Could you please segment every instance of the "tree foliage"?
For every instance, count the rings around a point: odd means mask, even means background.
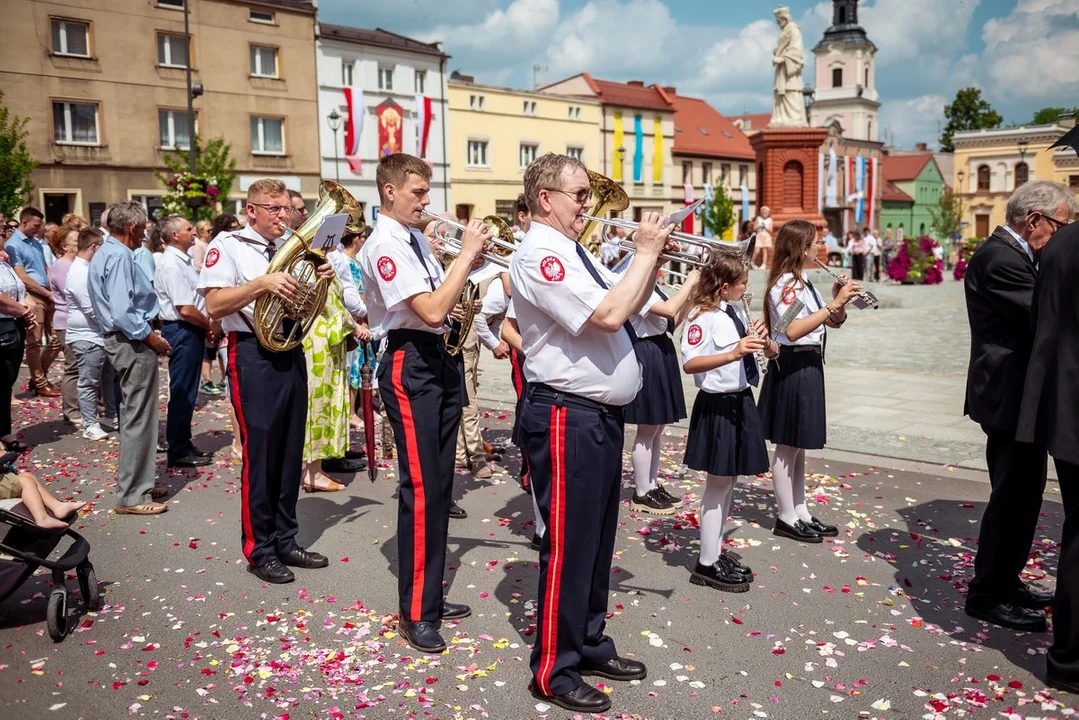
[[[1071,109],[1056,107],[1048,107],[1037,110],[1033,115],[1031,124],[1036,125],[1052,124],[1056,122],[1061,114],[1072,112],[1079,112],[1079,108]]]
[[[714,186],[712,200],[705,205],[702,217],[702,225],[716,237],[721,237],[734,223],[734,202],[727,194],[725,188],[718,184]]]
[[[193,140],[196,148],[196,175],[214,178],[219,192],[218,199],[227,199],[236,176],[236,160],[231,157],[231,145],[221,137],[210,138],[204,145],[201,138],[196,134]],[[178,174],[188,172],[190,167],[189,151],[173,148],[166,152],[161,160],[165,168],[155,172],[155,176],[168,190],[170,178]],[[218,202],[198,209],[200,219],[212,219],[220,210]]]
[[[931,228],[938,239],[945,240],[961,233],[961,225],[965,211],[965,203],[960,195],[949,189],[942,194],[937,206],[929,208],[931,219]]]
[[[4,91],[0,88],[0,213],[7,217],[13,216],[25,203],[34,186],[28,177],[37,165],[26,146],[28,118],[21,118],[12,114],[3,103]]]
[[[947,121],[940,138],[940,147],[942,152],[954,152],[952,138],[956,132],[972,130],[998,128],[1004,120],[981,95],[981,89],[971,87],[959,90],[953,102],[944,106],[944,115]]]

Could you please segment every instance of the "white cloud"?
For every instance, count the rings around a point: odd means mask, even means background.
[[[319,0],[319,17],[329,23],[368,28],[380,27],[390,31],[408,35],[441,23],[479,24],[499,7],[499,0],[472,0],[451,2],[447,0],[396,0],[389,2],[381,0]]]
[[[763,90],[771,87],[774,75],[772,55],[779,33],[777,25],[769,20],[757,20],[744,27],[736,36],[717,41],[703,54],[698,74],[687,82],[689,88],[700,91],[728,91],[732,88]]]
[[[1014,95],[1026,98],[1039,98],[1048,103],[1074,104],[1079,85],[1079,0],[1020,0],[1010,15],[989,20],[983,28],[982,37],[986,44],[984,59],[993,98]]]
[[[682,52],[677,37],[677,26],[664,2],[660,0],[630,0],[626,3],[615,0],[594,0],[561,20],[546,53],[545,63],[552,78],[559,78],[585,71],[603,77],[625,79],[627,73],[650,73],[654,75]]]
[[[980,0],[877,0],[874,4],[860,8],[859,21],[879,49],[878,62],[883,66],[914,62],[918,64],[938,64],[942,61],[949,61],[955,52],[957,40],[962,41]]]
[[[902,147],[911,147],[918,142],[925,142],[933,146],[938,142],[940,131],[943,124],[943,106],[951,101],[943,95],[935,94],[928,94],[906,99],[890,99],[880,107],[881,140]]]

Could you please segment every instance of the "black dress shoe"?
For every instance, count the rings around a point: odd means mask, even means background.
[[[1079,695],[1079,682],[1072,682],[1057,678],[1047,673],[1045,681],[1046,685],[1055,689],[1073,694]]]
[[[645,665],[641,662],[618,656],[604,663],[592,663],[582,659],[578,668],[580,674],[604,677],[609,679],[622,681],[641,680],[647,678],[647,670]]]
[[[413,622],[402,619],[399,622],[399,629],[402,636],[410,646],[421,652],[434,654],[440,653],[446,649],[446,645],[438,630],[437,623],[423,621]]]
[[[298,547],[289,552],[279,556],[281,562],[289,566],[310,569],[324,568],[328,566],[328,558],[321,554]]]
[[[837,526],[826,524],[822,522],[814,516],[811,516],[811,521],[806,525],[815,530],[823,536],[828,537],[837,537],[839,532]]]
[[[803,521],[799,519],[792,525],[788,524],[779,518],[777,518],[773,530],[773,535],[789,538],[800,542],[811,543],[819,543],[823,542],[823,536],[816,530],[811,527]]]
[[[753,573],[750,567],[743,564],[736,560],[727,553],[721,553],[719,559],[720,564],[725,565],[730,571],[743,576],[750,580],[752,579]]]
[[[293,572],[286,567],[276,558],[262,565],[255,566],[249,565],[247,570],[265,582],[276,584],[283,584],[293,582],[295,579]]]
[[[703,565],[698,561],[691,573],[690,582],[695,585],[712,587],[726,592],[739,593],[747,592],[750,587],[750,576],[745,575],[731,567],[728,562],[718,561],[711,565]]]
[[[366,461],[360,460],[353,460],[342,458],[328,458],[322,460],[322,470],[326,472],[344,474],[359,472],[366,469],[367,465]]]
[[[966,613],[972,617],[1003,627],[1022,632],[1047,632],[1047,627],[1046,615],[1043,611],[1027,609],[1013,603],[1002,603],[995,605],[987,605],[967,602],[965,609]]]
[[[1054,593],[1040,590],[1025,585],[1021,590],[1017,591],[1013,599],[1014,603],[1021,607],[1033,610],[1039,610],[1048,607],[1053,601],[1054,597]]]
[[[529,690],[533,697],[539,700],[556,705],[572,712],[587,713],[603,713],[611,707],[611,700],[607,695],[588,684],[583,683],[573,690],[567,693],[559,695],[546,695],[540,692],[534,681],[529,683]]]
[[[361,450],[356,451],[352,450],[345,450],[344,460],[362,460],[366,458],[366,454],[365,450]]]
[[[531,549],[537,552],[539,552],[541,546],[541,542],[542,538],[537,534],[533,534],[530,544]]]
[[[472,613],[470,606],[464,604],[452,603],[443,599],[440,611],[440,618],[446,620],[451,620],[469,617]]]
[[[186,468],[193,468],[208,465],[212,462],[211,457],[200,456],[193,453],[188,454],[180,457],[170,457],[167,462],[167,467]]]
[[[196,448],[192,449],[190,454],[200,457],[212,458],[214,454],[213,452],[209,452],[200,450]]]
[[[455,519],[463,519],[468,517],[467,512],[454,501],[449,508],[449,517]]]
[[[167,452],[168,448],[167,442],[163,441],[159,441],[156,447],[156,453],[163,453]]]

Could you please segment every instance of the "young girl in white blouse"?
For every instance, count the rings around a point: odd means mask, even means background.
[[[831,288],[831,302],[825,303],[805,272],[812,267],[822,241],[814,225],[804,220],[791,220],[782,226],[775,239],[775,259],[767,280],[766,321],[769,333],[788,312],[796,315],[784,331],[775,334],[779,346],[778,367],[773,363],[760,390],[759,406],[767,439],[774,443],[773,482],[777,511],[773,534],[808,543],[821,543],[825,536],[834,537],[839,533],[836,526],[823,523],[808,512],[805,493],[805,450],[824,448],[826,440],[826,407],[823,365],[825,326],[838,329],[846,319],[845,305],[862,289],[859,282],[843,285],[836,281]],[[802,307],[795,313],[800,301]]]
[[[737,476],[762,474],[768,470],[768,458],[762,424],[750,387],[757,384],[760,375],[754,353],[758,351],[773,354],[778,351],[774,343],[766,339],[763,321],[746,317],[741,302],[748,280],[748,270],[740,257],[720,253],[703,268],[691,302],[693,307],[686,321],[682,347],[684,372],[693,374],[699,391],[693,406],[684,462],[689,468],[707,473],[700,514],[700,556],[690,578],[692,583],[730,592],[746,592],[749,588],[752,571],[722,551],[724,523],[730,513]]]

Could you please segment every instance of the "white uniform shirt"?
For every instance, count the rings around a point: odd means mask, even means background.
[[[345,308],[357,323],[367,315],[367,309],[352,276],[349,259],[342,251],[340,247],[328,253],[327,258],[342,285],[343,301]]]
[[[727,313],[727,302],[721,302],[718,308],[694,316],[685,322],[682,346],[683,363],[697,357],[722,354],[731,351],[741,340],[737,327]],[[741,359],[702,373],[694,373],[694,381],[697,387],[709,393],[729,393],[741,391],[749,387],[744,363]],[[742,308],[737,305],[732,305],[740,320],[748,327],[747,319]]]
[[[252,281],[266,274],[269,263],[267,252],[270,244],[278,242],[263,238],[251,225],[231,233],[221,233],[211,241],[204,260],[203,269],[199,276],[197,290],[204,298],[207,288],[234,288]],[[237,313],[225,316],[221,322],[223,332],[254,332],[254,300]]]
[[[444,279],[442,267],[435,258],[426,240],[421,237],[417,238],[422,262],[411,245],[410,229],[385,214],[380,214],[376,222],[375,229],[358,255],[363,276],[370,329],[374,339],[379,340],[395,329],[414,329],[441,335],[448,331],[448,325],[432,329],[403,302],[418,294],[429,292],[440,286]]]
[[[576,250],[576,242],[543,223],[534,220],[528,233],[514,254],[510,270],[514,310],[522,333],[522,343],[526,359],[524,373],[528,383],[544,383],[552,388],[610,405],[623,406],[632,401],[641,387],[641,371],[628,333],[623,329],[610,333],[588,325],[588,320],[607,294],[588,271]],[[610,288],[620,280],[597,262],[589,261]],[[657,297],[654,293],[641,312],[645,313]]]
[[[768,306],[772,328],[776,325],[796,298],[801,300],[805,305],[798,315],[798,319],[806,317],[824,307],[824,302],[819,293],[814,290],[810,290],[806,273],[802,271],[801,277],[804,286],[799,290],[796,286],[784,290],[785,285],[792,279],[793,275],[789,273],[782,275],[771,289],[768,296]],[[775,339],[779,345],[822,345],[825,329],[822,324],[807,335],[796,341],[789,340],[785,332],[777,335]]]
[[[170,244],[156,262],[153,286],[158,299],[160,310],[159,315],[162,321],[174,321],[183,320],[176,308],[187,305],[193,306],[201,313],[205,314],[203,297],[196,292],[199,279],[193,265],[193,259]]]
[[[501,279],[497,278],[491,281],[482,302],[481,311],[474,317],[474,324],[478,336],[482,343],[490,350],[497,348],[500,342],[500,330],[501,324],[506,316],[509,304]]]

